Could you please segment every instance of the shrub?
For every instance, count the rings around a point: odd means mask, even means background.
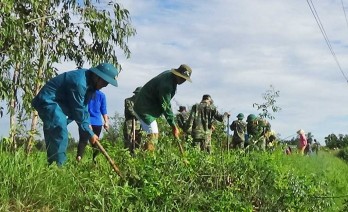
[[[348,162],[348,147],[346,147],[344,148],[339,150],[337,154],[337,156],[347,162]]]

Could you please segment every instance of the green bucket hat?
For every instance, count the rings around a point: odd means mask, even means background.
[[[134,94],[139,93],[142,87],[137,87],[133,92]]]
[[[89,69],[91,71],[107,82],[115,86],[116,87],[118,86],[117,79],[119,72],[117,68],[113,65],[109,63],[102,63],[97,66]]]
[[[191,81],[190,77],[192,73],[192,69],[187,65],[183,64],[177,69],[171,69],[171,72],[177,76],[181,77],[190,82],[192,82],[192,79]]]

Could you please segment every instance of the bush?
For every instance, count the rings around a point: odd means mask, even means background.
[[[346,147],[344,148],[339,150],[337,154],[337,156],[347,162],[348,162],[348,147]]]

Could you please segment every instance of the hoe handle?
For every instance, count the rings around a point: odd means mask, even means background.
[[[110,164],[116,173],[121,177],[122,177],[122,175],[119,169],[116,165],[114,161],[111,158],[103,147],[98,140],[95,143],[98,147],[102,153],[107,159]]]

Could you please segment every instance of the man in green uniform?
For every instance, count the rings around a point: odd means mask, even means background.
[[[233,121],[231,125],[230,124],[230,129],[235,132],[234,133],[232,139],[232,148],[244,148],[245,136],[246,131],[246,127],[247,123],[243,121],[244,117],[244,115],[243,113],[239,113],[237,116],[237,120]]]
[[[165,71],[153,78],[144,85],[138,94],[134,104],[134,109],[135,113],[141,124],[142,128],[149,136],[148,141],[146,141],[144,148],[147,150],[154,151],[154,144],[157,142],[159,133],[157,124],[156,119],[162,115],[165,117],[169,125],[171,126],[173,135],[177,139],[179,139],[179,132],[174,116],[171,105],[171,100],[174,96],[176,92],[177,86],[185,82],[186,80],[191,82],[190,76],[191,78],[192,69],[187,65],[183,64],[178,68]]]
[[[125,148],[128,148],[132,155],[133,153],[134,155],[134,149],[139,147],[141,141],[141,137],[140,130],[141,130],[140,123],[137,119],[135,115],[133,107],[134,107],[134,103],[137,95],[141,89],[141,87],[138,87],[133,91],[134,95],[130,97],[125,99],[124,104],[124,113],[125,121],[123,126],[124,142]]]
[[[264,135],[264,123],[262,119],[257,118],[254,114],[250,114],[247,118],[247,128],[248,140],[248,144],[253,146],[253,148],[256,148],[261,150],[265,150],[266,146],[266,143]]]
[[[216,107],[213,105],[213,101],[210,95],[206,94],[207,95],[203,95],[201,102],[192,106],[190,113],[189,119],[187,121],[186,130],[191,131],[191,135],[193,139],[193,146],[198,146],[199,144],[201,150],[206,151],[210,153],[211,151],[211,138],[213,127],[214,121],[218,121],[222,122],[225,117],[230,115],[227,113],[222,114],[224,115],[219,114]]]

